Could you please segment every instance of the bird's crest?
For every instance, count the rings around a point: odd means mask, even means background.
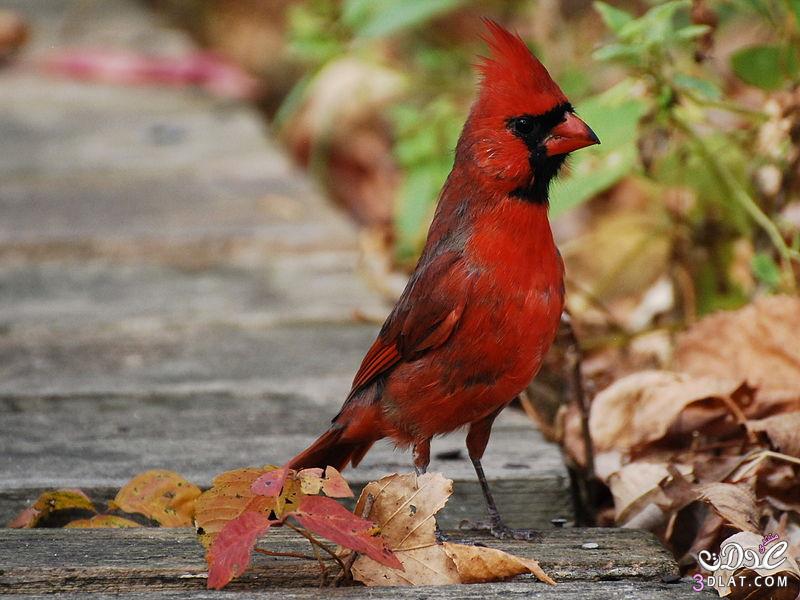
[[[490,57],[482,57],[477,67],[482,76],[480,102],[488,110],[508,116],[524,113],[536,115],[543,114],[568,100],[539,60],[534,56],[520,36],[507,30],[493,20],[483,19],[487,32],[482,36],[488,45],[491,53]]]

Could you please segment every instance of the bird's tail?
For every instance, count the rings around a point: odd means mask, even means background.
[[[363,457],[375,441],[348,441],[343,439],[344,428],[335,424],[305,450],[286,463],[288,467],[296,470],[315,467],[324,468],[330,465],[340,471],[350,464],[356,467]]]

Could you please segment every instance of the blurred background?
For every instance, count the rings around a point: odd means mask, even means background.
[[[292,155],[363,228],[365,249],[390,270],[410,270],[422,245],[439,190],[451,166],[453,148],[471,101],[476,76],[470,66],[482,51],[479,16],[491,16],[520,32],[603,140],[602,147],[572,157],[569,172],[555,185],[552,204],[555,226],[568,267],[570,310],[592,332],[581,337],[586,345],[625,344],[654,327],[677,327],[715,309],[740,307],[757,293],[795,290],[800,224],[798,153],[800,98],[794,89],[800,70],[798,55],[800,4],[791,0],[628,2],[416,0],[401,2],[244,0],[237,2],[155,0],[155,7],[193,33],[204,45],[247,69],[259,81],[258,101],[276,134]],[[390,295],[399,287],[387,284]]]

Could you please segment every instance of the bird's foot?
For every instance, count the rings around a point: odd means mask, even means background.
[[[541,538],[540,533],[532,529],[522,529],[510,528],[500,521],[500,523],[493,524],[489,530],[493,537],[503,540],[508,539],[531,541],[540,541]]]
[[[538,531],[531,529],[518,529],[509,527],[500,519],[493,519],[489,521],[479,521],[463,520],[459,525],[459,529],[466,530],[474,530],[487,531],[494,537],[498,539],[510,539],[532,541],[538,541],[542,538]]]

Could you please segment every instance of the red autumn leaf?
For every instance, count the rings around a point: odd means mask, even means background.
[[[320,496],[307,496],[302,499],[298,508],[292,515],[306,529],[340,545],[365,555],[382,564],[393,568],[403,570],[402,564],[379,535],[375,535],[375,523],[354,515],[333,499]]]
[[[250,563],[252,551],[259,536],[269,529],[272,523],[263,513],[247,511],[227,523],[215,538],[210,547],[206,557],[209,565],[208,588],[213,589],[220,589],[226,585],[234,578],[245,572]]]
[[[287,468],[279,468],[263,474],[254,481],[251,487],[251,491],[257,495],[269,497],[279,497],[289,472]]]
[[[325,472],[325,478],[322,489],[326,496],[331,497],[338,498],[353,497],[353,493],[347,482],[334,467],[328,466]]]

